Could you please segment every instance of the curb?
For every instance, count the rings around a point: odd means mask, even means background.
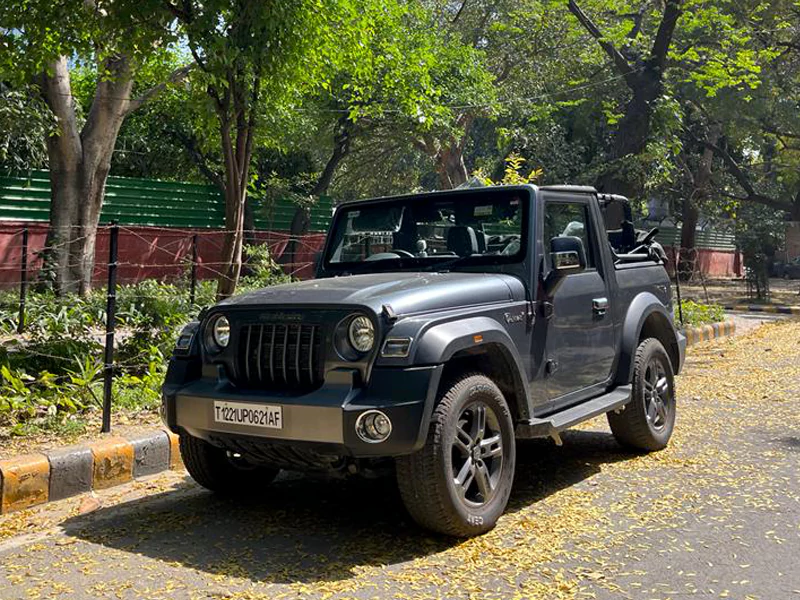
[[[800,315],[800,306],[788,306],[766,305],[725,305],[722,307],[726,310],[745,312],[760,312],[778,314],[785,314]]]
[[[727,321],[718,322],[711,324],[687,328],[683,331],[687,339],[687,347],[701,342],[706,341],[721,337],[730,336],[734,334],[736,329],[735,324],[731,319]]]
[[[160,430],[153,433],[131,439],[112,437],[82,446],[74,446],[56,449],[43,453],[27,455],[0,460],[0,515],[95,490],[105,489],[131,481],[137,478],[180,467],[181,463],[176,435],[165,430]]]

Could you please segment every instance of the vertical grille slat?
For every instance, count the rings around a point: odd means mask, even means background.
[[[245,365],[245,370],[246,376],[249,381],[250,378],[250,354],[251,346],[250,342],[251,338],[252,326],[247,326],[246,328],[247,332],[246,337]]]
[[[288,349],[289,327],[288,325],[283,325],[283,337],[282,360],[282,370],[283,380],[285,384],[288,384],[287,367],[287,353]]]
[[[314,376],[314,356],[315,338],[316,328],[312,327],[310,332],[310,336],[308,356],[308,368],[310,381],[313,382]]]
[[[257,350],[256,355],[256,361],[258,376],[258,381],[259,383],[263,382],[262,363],[261,357],[262,357],[263,340],[263,336],[264,326],[260,324],[259,329],[259,333]]]
[[[301,371],[300,368],[301,352],[301,348],[302,326],[297,324],[296,344],[295,353],[295,376],[298,384],[302,383]]]
[[[270,356],[269,360],[270,376],[271,381],[275,381],[275,377],[274,370],[275,372],[274,362],[275,344],[276,326],[272,324],[271,329]]]

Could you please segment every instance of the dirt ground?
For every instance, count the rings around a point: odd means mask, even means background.
[[[113,414],[111,434],[101,434],[101,415],[99,411],[80,416],[84,429],[79,433],[67,434],[61,428],[50,431],[39,431],[32,435],[18,436],[10,434],[10,428],[0,428],[0,460],[9,457],[37,452],[43,452],[54,448],[103,439],[107,437],[120,436],[131,438],[149,432],[161,425],[160,418],[155,410],[146,411],[118,411]]]
[[[688,299],[703,303],[736,304],[751,304],[758,303],[753,299],[748,297],[746,281],[742,279],[716,279],[706,281],[705,286],[699,281],[681,284],[681,294],[683,299]],[[800,280],[788,280],[773,278],[770,282],[770,298],[768,304],[779,305],[800,306]]]

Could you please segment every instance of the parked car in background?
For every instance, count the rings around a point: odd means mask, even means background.
[[[786,279],[800,279],[800,256],[793,259],[784,265],[784,269],[783,276]]]
[[[775,261],[772,265],[769,276],[787,279],[800,279],[800,255],[788,261]]]

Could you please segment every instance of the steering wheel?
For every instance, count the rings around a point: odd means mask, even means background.
[[[374,261],[391,259],[404,258],[414,258],[414,255],[409,252],[404,250],[397,249],[387,252],[382,252],[371,255],[364,260],[367,261]]]
[[[396,254],[400,257],[411,258],[415,258],[415,255],[408,251],[401,249],[393,249],[390,253]]]
[[[519,237],[515,236],[506,241],[505,245],[499,253],[501,255],[507,256],[512,255],[518,252],[520,248],[521,243]]]

